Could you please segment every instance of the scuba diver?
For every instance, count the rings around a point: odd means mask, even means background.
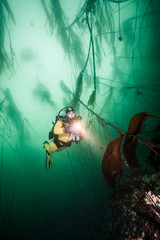
[[[61,151],[68,147],[70,147],[73,142],[77,143],[81,141],[83,138],[85,129],[82,125],[82,118],[81,116],[77,116],[75,111],[74,111],[73,107],[69,106],[62,109],[60,111],[56,117],[56,120],[54,124],[52,121],[53,125],[52,129],[49,133],[49,139],[51,140],[49,144],[46,140],[43,144],[43,146],[46,150],[46,170],[50,169],[52,166],[53,161],[52,158],[52,153]]]

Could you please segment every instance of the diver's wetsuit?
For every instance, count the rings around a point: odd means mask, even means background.
[[[73,134],[71,133],[64,133],[63,127],[63,123],[59,120],[58,120],[55,125],[53,129],[53,133],[54,139],[48,144],[44,144],[44,146],[48,152],[48,153],[52,154],[52,153],[61,151],[65,149],[65,148],[70,146],[72,142],[73,136]]]
[[[65,116],[60,119],[59,117],[58,121],[56,116],[56,123],[52,129],[53,130],[49,132],[49,139],[51,139],[50,143],[46,142],[43,143],[43,145],[46,150],[46,169],[52,168],[51,167],[53,162],[52,157],[52,153],[61,151],[70,146],[71,146],[72,142],[78,143],[79,142],[83,139],[84,132],[80,134],[81,133],[75,133],[74,128],[75,121],[79,121],[83,119],[80,116],[76,117],[76,114],[74,117],[70,118],[70,119]]]

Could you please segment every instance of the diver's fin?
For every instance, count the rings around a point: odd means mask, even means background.
[[[52,166],[53,162],[51,154],[47,151],[46,152],[46,170],[50,169]]]

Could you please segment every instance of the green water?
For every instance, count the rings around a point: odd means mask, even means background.
[[[73,0],[40,1],[8,0],[9,9],[0,1],[0,93],[0,235],[2,240],[17,240],[21,239],[46,240],[59,240],[64,239],[75,240],[96,240],[113,239],[108,230],[110,219],[110,199],[111,189],[106,185],[101,168],[101,163],[105,149],[110,141],[118,136],[117,130],[107,124],[108,133],[98,121],[96,114],[107,122],[126,132],[131,117],[138,112],[148,112],[152,115],[160,116],[160,82],[159,77],[160,69],[160,4],[158,0],[137,0],[119,1],[99,0],[95,1]],[[91,122],[87,134],[81,142],[53,155],[53,167],[46,171],[45,166],[45,152],[43,148],[43,142],[48,139],[48,132],[52,129],[52,124],[61,108],[72,104],[76,89],[79,95],[75,102],[75,110],[82,116],[85,127]],[[142,173],[150,175],[156,171],[148,159],[151,150],[141,143],[137,150]],[[145,122],[142,137],[149,141],[159,136],[159,119],[148,118]],[[84,70],[82,87],[76,85],[76,80],[81,70]],[[92,92],[97,93],[92,105],[87,105]],[[90,52],[88,62],[86,61],[90,44]],[[86,20],[86,10],[88,15],[89,27]]]

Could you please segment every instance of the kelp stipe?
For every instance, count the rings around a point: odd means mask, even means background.
[[[73,92],[73,99],[71,103],[72,106],[75,107],[77,105],[78,101],[80,98],[82,93],[83,81],[83,71],[81,71],[76,81],[76,89],[74,94]]]
[[[114,26],[114,20],[112,14],[112,9],[109,1],[90,1],[86,0],[78,13],[73,21],[69,26],[67,23],[67,17],[65,16],[63,8],[59,0],[55,1],[50,1],[51,8],[49,7],[49,3],[47,3],[43,0],[41,0],[43,7],[49,22],[51,28],[53,33],[55,25],[57,29],[57,35],[60,40],[63,47],[69,58],[73,59],[78,66],[81,71],[84,71],[86,67],[84,53],[85,46],[81,40],[81,36],[75,32],[75,25],[80,31],[88,29],[90,36],[90,41],[87,60],[86,63],[88,63],[89,56],[90,52],[90,48],[92,47],[92,54],[93,76],[93,91],[88,102],[90,106],[94,107],[96,99],[97,84],[96,73],[96,59],[99,65],[101,64],[102,53],[102,49],[101,45],[102,41],[102,35],[106,42],[113,50],[115,56],[114,37],[115,39]],[[74,91],[74,97],[73,102],[76,106],[77,102],[78,96],[80,97],[82,92],[78,92],[77,83]],[[104,37],[105,33],[109,35]],[[116,4],[117,2],[112,1]],[[83,65],[85,66],[83,70]],[[70,46],[70,48],[67,47]]]
[[[83,84],[83,79],[84,71],[86,70],[90,54],[91,44],[92,43],[91,36],[90,37],[90,41],[89,45],[87,58],[83,68],[80,73],[76,81],[76,86],[75,93],[73,93],[73,98],[71,104],[71,105],[76,106],[81,96],[82,92],[83,88],[82,90]]]
[[[88,103],[89,106],[94,106],[94,105],[96,98],[96,91],[97,87],[96,78],[96,70],[95,55],[94,43],[92,29],[92,21],[90,25],[89,20],[89,14],[91,11],[91,9],[87,10],[89,11],[86,10],[86,20],[90,34],[91,43],[92,47],[92,54],[93,70],[93,76],[94,90],[91,95],[89,100]],[[92,15],[91,16],[92,18]]]

